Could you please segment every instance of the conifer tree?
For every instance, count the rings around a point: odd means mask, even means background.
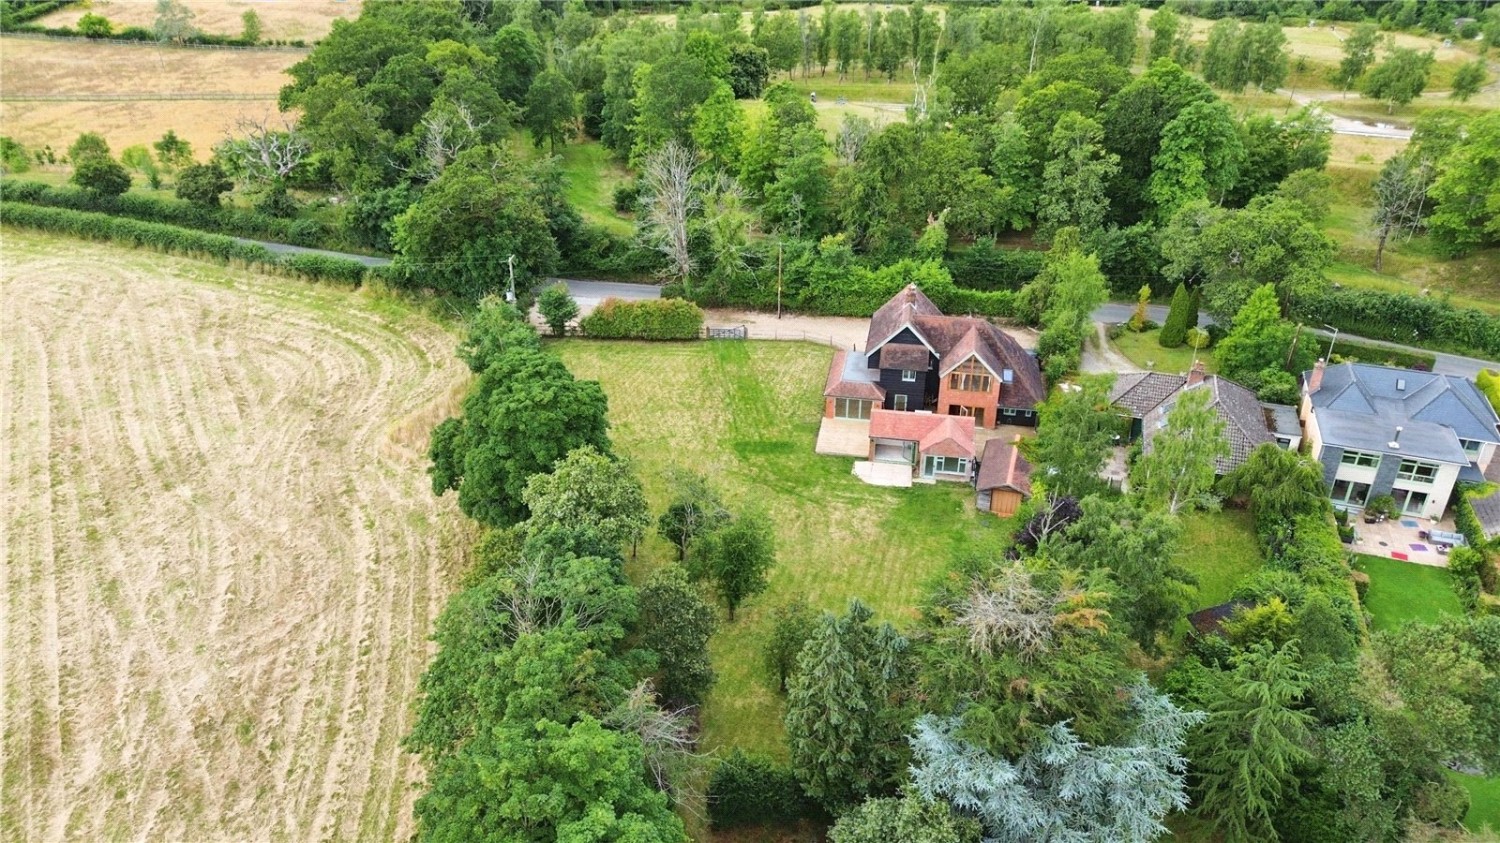
[[[1196,324],[1195,314],[1189,315],[1192,308],[1192,298],[1184,284],[1179,283],[1172,298],[1169,313],[1161,329],[1158,339],[1160,346],[1167,348],[1174,348],[1182,346],[1186,340],[1186,331],[1190,327],[1189,320]]]

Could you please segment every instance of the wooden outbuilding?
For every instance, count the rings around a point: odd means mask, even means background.
[[[1030,497],[1032,465],[1021,455],[1019,447],[1020,437],[1016,436],[1010,443],[998,438],[989,440],[984,446],[976,481],[977,507],[1003,517],[1013,516],[1022,503]]]

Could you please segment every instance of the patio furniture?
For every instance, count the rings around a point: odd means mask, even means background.
[[[1432,542],[1440,546],[1440,552],[1445,552],[1444,547],[1458,546],[1462,546],[1466,545],[1466,537],[1461,533],[1434,529],[1430,531],[1429,535]]]

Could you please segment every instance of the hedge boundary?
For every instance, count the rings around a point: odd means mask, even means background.
[[[317,220],[279,218],[236,207],[206,207],[182,200],[133,195],[107,196],[78,188],[58,187],[27,180],[7,180],[0,184],[0,201],[15,202],[85,212],[93,212],[198,230],[336,251],[348,251],[348,246],[338,238],[331,227]]]
[[[358,286],[369,276],[382,277],[380,273],[355,261],[316,255],[301,254],[280,256],[260,245],[243,243],[229,236],[97,213],[47,207],[0,200],[0,224],[143,248],[167,254],[213,260],[225,264],[240,262],[258,268],[315,281],[328,281]]]
[[[1439,298],[1364,289],[1328,288],[1294,293],[1292,316],[1313,324],[1326,323],[1357,336],[1483,357],[1500,357],[1500,319],[1475,309],[1456,307]]]
[[[579,321],[579,328],[585,337],[605,339],[638,339],[660,341],[699,339],[702,333],[704,313],[695,303],[682,299],[653,299],[629,301],[611,297],[606,299],[590,314]]]

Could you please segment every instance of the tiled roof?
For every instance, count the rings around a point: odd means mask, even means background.
[[[914,318],[919,315],[941,315],[941,310],[913,284],[909,284],[877,310],[871,319],[865,347],[865,352],[871,352],[880,344],[889,340]]]
[[[1486,539],[1490,539],[1500,535],[1500,491],[1493,491],[1488,495],[1481,498],[1471,498],[1470,502]]]
[[[930,362],[930,354],[924,346],[899,343],[888,343],[881,348],[879,354],[879,368],[898,369],[918,371],[928,371]]]
[[[1245,600],[1231,600],[1231,601],[1197,611],[1187,615],[1190,624],[1199,635],[1216,634],[1222,634],[1222,624],[1231,617],[1240,609],[1253,606],[1252,602]]]
[[[1319,389],[1308,394],[1325,444],[1382,452],[1390,451],[1455,463],[1468,462],[1457,439],[1500,443],[1496,414],[1471,380],[1453,376],[1358,363],[1345,363],[1325,368]],[[1402,427],[1398,450],[1389,449],[1385,444],[1395,439],[1395,427]],[[1305,384],[1312,373],[1304,373]]]
[[[1010,336],[987,320],[971,317],[945,316],[913,283],[908,285],[872,315],[865,348],[866,353],[880,352],[881,368],[897,368],[896,358],[886,356],[887,346],[881,347],[908,326],[941,358],[941,368],[945,371],[976,355],[1001,378],[1005,369],[1012,370],[1012,382],[1001,387],[1000,406],[1021,409],[1032,409],[1046,398],[1045,383],[1035,359]],[[901,365],[904,370],[914,367]]]
[[[1121,373],[1110,391],[1110,402],[1129,411],[1133,418],[1142,418],[1183,386],[1186,382],[1186,376],[1159,372]]]
[[[1034,358],[1011,337],[999,328],[985,320],[972,317],[926,315],[915,317],[914,326],[934,347],[942,359],[939,369],[945,372],[967,359],[971,353],[978,357],[1000,377],[1005,369],[1012,369],[1014,382],[1001,387],[1001,406],[1029,409],[1046,399],[1046,388],[1039,368]]]
[[[1032,465],[1020,453],[1019,449],[1014,444],[995,437],[985,444],[976,483],[976,490],[1011,489],[1030,497]]]
[[[1229,456],[1216,461],[1217,474],[1225,474],[1242,464],[1253,450],[1261,444],[1274,443],[1275,438],[1267,426],[1264,412],[1254,393],[1233,381],[1215,375],[1207,377],[1200,383],[1184,387],[1157,408],[1151,411],[1143,421],[1144,449],[1149,453],[1154,438],[1163,427],[1162,421],[1183,392],[1193,389],[1209,389],[1211,393],[1209,405],[1224,423],[1224,437],[1231,447]]]
[[[975,454],[974,443],[974,420],[970,417],[939,415],[923,412],[910,412],[876,409],[871,414],[869,437],[873,438],[917,442],[920,451],[924,454],[973,458]]]
[[[825,385],[824,397],[865,399],[877,401],[884,401],[884,391],[874,380],[874,371],[867,367],[866,357],[862,352],[839,350],[835,351]]]

